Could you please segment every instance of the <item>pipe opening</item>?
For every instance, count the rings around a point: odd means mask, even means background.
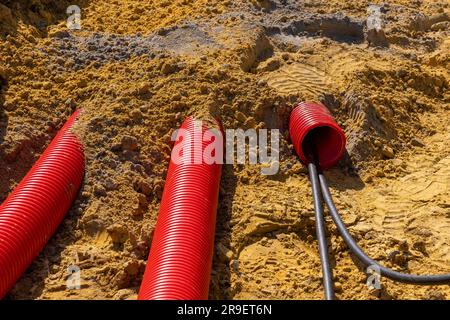
[[[315,158],[321,168],[326,168],[338,161],[342,154],[345,143],[342,132],[340,132],[337,128],[329,126],[319,126],[309,130],[302,142],[302,152],[310,163]]]

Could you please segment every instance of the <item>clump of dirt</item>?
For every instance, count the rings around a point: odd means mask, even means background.
[[[216,243],[210,298],[259,299],[322,299],[320,262],[315,239],[313,209],[306,170],[300,163],[289,140],[287,121],[294,102],[312,99],[326,104],[347,133],[347,154],[338,167],[327,172],[338,208],[358,243],[376,260],[399,271],[417,273],[445,273],[450,259],[446,249],[450,240],[448,149],[449,104],[448,3],[399,1],[381,2],[387,46],[376,46],[368,41],[366,24],[368,1],[345,3],[337,1],[154,1],[150,4],[131,1],[87,1],[82,4],[82,30],[66,30],[64,3],[52,7],[53,1],[41,1],[37,15],[49,18],[42,29],[30,16],[30,2],[22,1],[19,6],[5,2],[0,10],[8,27],[0,44],[0,200],[6,199],[74,109],[84,109],[75,131],[85,146],[87,163],[86,178],[78,197],[59,230],[7,297],[14,299],[99,299],[135,299],[143,274],[162,193],[171,147],[171,135],[187,116],[221,119],[224,128],[281,129],[279,173],[263,177],[260,165],[224,165],[217,216]],[[383,280],[382,290],[371,291],[366,287],[364,270],[355,263],[328,219],[330,251],[335,258],[335,284],[338,299],[394,299],[450,297],[447,287],[416,287]],[[66,282],[70,265],[81,267],[81,290],[67,290]]]

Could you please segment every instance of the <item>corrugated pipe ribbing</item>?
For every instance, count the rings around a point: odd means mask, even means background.
[[[145,272],[138,298],[142,300],[158,299],[167,300],[203,300],[208,298],[208,293],[214,244],[214,237],[219,188],[221,172],[221,163],[206,163],[202,156],[199,162],[186,161],[195,159],[194,150],[201,150],[202,155],[208,145],[218,143],[216,151],[224,146],[217,138],[203,142],[202,136],[208,129],[204,124],[194,129],[196,121],[189,116],[181,126],[188,134],[181,137],[179,131],[174,146],[169,166],[157,221]],[[175,152],[181,148],[182,161],[174,161]],[[223,139],[222,130],[216,130],[219,137]],[[196,145],[202,147],[196,149]]]
[[[57,228],[70,207],[76,196],[83,180],[85,163],[83,148],[77,137],[70,131],[80,111],[76,111],[68,120],[35,164],[19,184],[0,206],[0,298],[3,298],[42,249]]]
[[[291,113],[289,121],[289,128],[290,136],[296,152],[303,163],[307,165],[312,159],[314,155],[321,169],[325,169],[329,168],[336,164],[342,156],[345,150],[345,145],[346,141],[345,134],[335,121],[333,117],[328,110],[323,104],[314,102],[302,102],[297,104]]]

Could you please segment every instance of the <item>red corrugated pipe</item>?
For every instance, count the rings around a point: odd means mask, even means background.
[[[221,169],[221,162],[209,164],[201,157],[199,162],[195,163],[178,162],[174,161],[175,151],[182,146],[182,160],[195,159],[194,152],[196,146],[200,146],[203,153],[211,141],[223,152],[223,143],[219,143],[219,139],[202,139],[203,134],[209,129],[205,124],[194,129],[195,120],[189,116],[183,123],[180,129],[185,129],[189,137],[183,136],[178,132],[168,170],[159,212],[144,277],[140,289],[138,299],[143,300],[157,299],[170,300],[203,300],[208,298],[208,293],[213,252],[216,215]],[[222,130],[215,131],[223,142]]]
[[[83,180],[85,160],[82,146],[78,139],[70,130],[76,121],[79,111],[76,111],[69,119],[25,177],[2,204],[0,208],[0,298],[3,298],[42,249],[59,225],[75,198]]]
[[[346,139],[343,130],[338,126],[333,117],[328,110],[323,104],[315,102],[302,102],[297,104],[291,113],[289,121],[289,128],[290,136],[296,152],[303,163],[308,164],[312,159],[314,155],[321,169],[325,169],[329,168],[336,164],[342,156],[345,150]]]

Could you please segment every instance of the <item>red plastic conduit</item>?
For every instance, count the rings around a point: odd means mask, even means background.
[[[208,293],[213,252],[216,215],[221,169],[221,163],[206,164],[202,159],[200,164],[176,163],[171,159],[169,166],[157,221],[145,272],[138,297],[141,300],[159,299],[164,300],[204,300],[208,298]],[[194,118],[188,117],[180,127],[190,133],[191,139],[181,139],[178,134],[174,148],[181,143],[184,151],[189,143],[192,151],[183,153],[183,158],[192,157],[195,144],[201,145],[203,151],[210,142],[203,141],[201,134],[208,129],[205,125],[194,131]]]
[[[297,104],[291,113],[289,121],[289,129],[291,140],[299,157],[304,164],[308,164],[311,160],[312,156],[310,148],[314,146],[314,151],[319,165],[323,170],[331,167],[338,162],[344,153],[346,140],[344,132],[338,125],[328,110],[323,104],[314,102],[302,102]]]
[[[69,119],[28,173],[3,203],[0,207],[0,298],[3,298],[38,254],[55,231],[71,205],[77,194],[84,176],[84,154],[82,146],[77,138],[70,130],[80,111],[76,111]]]

